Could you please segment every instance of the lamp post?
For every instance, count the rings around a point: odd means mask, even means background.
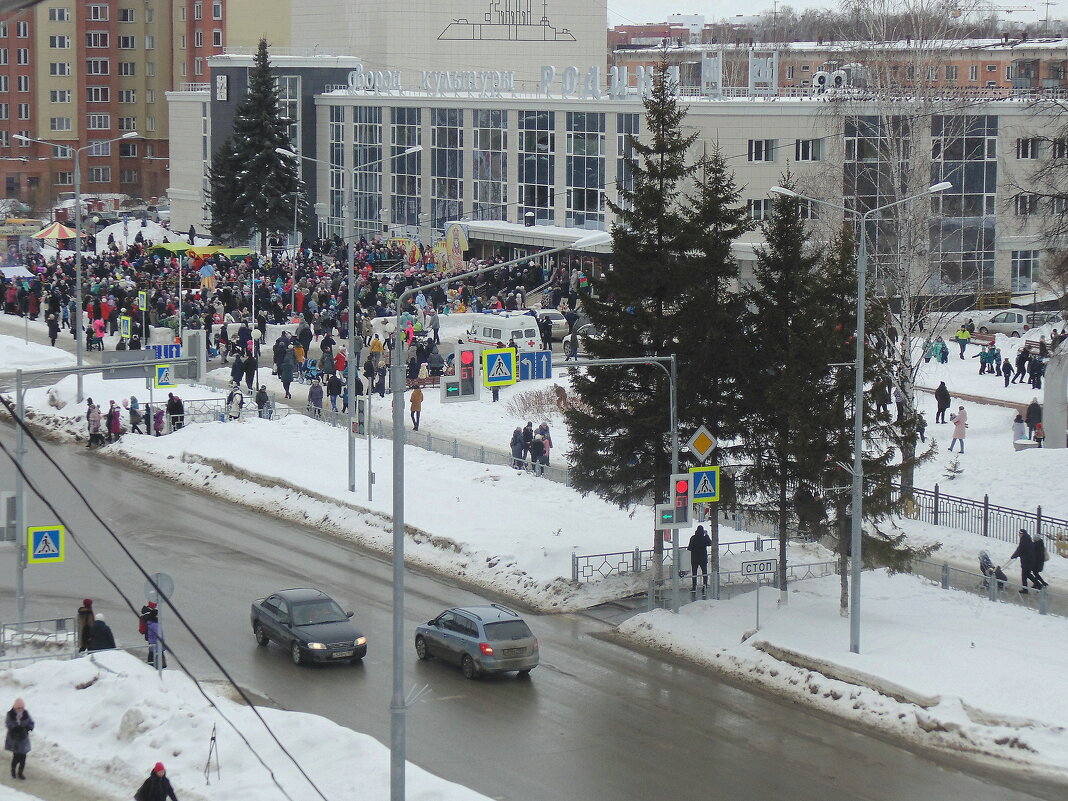
[[[772,186],[769,192],[826,206],[856,217],[860,222],[860,233],[857,260],[857,315],[854,398],[854,429],[852,483],[850,625],[850,652],[860,653],[860,588],[862,557],[863,467],[863,426],[865,321],[866,277],[868,264],[867,227],[869,220],[886,209],[953,188],[949,182],[941,182],[917,194],[861,212],[847,207],[807,196],[781,186]]]
[[[347,291],[348,333],[348,356],[346,382],[349,399],[349,416],[353,416],[355,405],[355,381],[358,364],[353,364],[356,352],[355,323],[355,244],[354,240],[355,212],[354,196],[351,191],[353,182],[350,178],[343,178],[342,192],[348,202],[345,222],[346,226],[346,239],[349,249]],[[348,467],[349,491],[354,493],[356,489],[356,473],[355,438],[350,419],[348,427]],[[416,145],[397,154],[358,165],[344,172],[343,176],[361,169],[399,157],[422,151],[422,146]],[[328,162],[308,156],[301,155],[283,148],[276,148],[276,152],[293,159],[302,159],[330,166]]]
[[[82,320],[84,305],[82,295],[82,276],[83,272],[81,238],[82,219],[80,158],[83,151],[118,141],[140,137],[135,130],[117,137],[77,148],[72,147],[64,142],[55,142],[14,134],[12,138],[25,143],[34,142],[54,147],[66,148],[71,152],[73,160],[73,174],[75,197],[76,229],[75,244],[76,266],[76,284],[75,288],[78,310],[75,330],[77,367],[82,368],[84,359]],[[77,372],[77,403],[83,400],[83,381],[82,372]]]
[[[392,401],[393,478],[392,495],[392,567],[393,571],[392,642],[393,680],[390,708],[391,724],[390,801],[403,801],[405,790],[405,709],[403,635],[404,612],[404,452],[406,437],[404,422],[404,365],[403,332],[400,319],[405,300],[418,292],[474,277],[529,260],[529,255],[498,264],[488,265],[475,270],[405,290],[398,295],[396,305],[393,355],[390,370]],[[610,241],[612,235],[602,231],[589,234],[568,245],[553,248],[538,255],[548,255],[572,249],[585,249]]]

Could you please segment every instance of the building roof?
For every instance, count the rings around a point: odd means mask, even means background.
[[[596,232],[590,229],[544,225],[527,226],[520,224],[494,220],[459,220],[444,223],[446,228],[454,222],[466,227],[469,237],[484,241],[497,242],[513,245],[527,245],[535,247],[553,248],[568,245]],[[612,242],[605,243],[588,248],[589,252],[608,253],[612,252]]]
[[[910,51],[935,49],[992,52],[1013,52],[1019,50],[1064,50],[1068,54],[1068,38],[1058,37],[1028,39],[957,39],[942,41],[919,39],[876,42],[824,41],[791,42],[719,43],[684,43],[680,45],[668,44],[668,52],[695,52],[769,50],[810,52],[839,53],[846,51],[861,53],[877,50],[906,52]],[[622,46],[616,49],[615,53],[638,53],[661,49],[659,45],[649,46]]]

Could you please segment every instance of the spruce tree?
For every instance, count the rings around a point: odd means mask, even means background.
[[[613,229],[612,269],[593,279],[596,294],[584,299],[585,311],[603,336],[585,343],[592,358],[676,355],[678,366],[678,417],[681,430],[705,423],[725,437],[728,418],[719,413],[737,382],[729,372],[734,304],[727,290],[738,271],[729,244],[747,227],[747,218],[737,209],[738,193],[721,157],[717,153],[697,164],[687,162],[687,152],[696,137],[681,135],[684,113],[664,64],[659,65],[645,108],[640,139],[630,142],[634,154],[628,158],[634,186],[620,189],[621,203],[608,202],[619,222]],[[575,486],[581,493],[593,492],[622,507],[665,499],[670,468],[669,379],[656,365],[595,367],[573,374],[573,386],[579,400],[565,415],[572,441]],[[662,538],[654,535],[654,551],[662,550]]]
[[[219,240],[231,243],[240,238],[238,234],[242,227],[242,221],[236,212],[236,186],[238,163],[231,137],[227,138],[220,146],[213,156],[209,174],[209,193],[208,200],[210,221],[210,231],[213,237]]]
[[[278,148],[291,149],[288,130],[291,121],[281,115],[275,77],[270,65],[266,39],[261,39],[249,77],[249,92],[237,109],[234,121],[232,138],[237,169],[234,182],[233,217],[239,221],[234,233],[239,237],[253,230],[259,233],[260,253],[267,253],[267,239],[270,232],[288,230],[292,222],[292,194],[300,189],[296,160],[277,152]]]

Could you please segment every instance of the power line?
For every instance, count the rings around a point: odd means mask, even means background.
[[[250,698],[175,605],[168,599],[168,604],[178,620],[222,674],[227,682],[231,686],[260,722],[271,738],[323,801],[330,801],[299,762],[282,743]],[[25,423],[17,414],[10,399],[0,396],[0,402],[45,458],[70,486],[91,514],[134,566],[158,592],[155,583],[150,575],[113,530],[99,515],[77,485],[43,447]],[[18,462],[1,441],[0,450],[13,463],[28,487],[64,527],[70,532],[72,541],[136,616],[139,612],[116,580],[112,578],[88,548],[73,535],[74,530],[29,476],[22,464]],[[194,683],[200,693],[209,704],[231,727],[267,772],[272,782],[289,801],[294,801],[279,781],[275,773],[237,725],[231,721],[210,696],[174,650],[168,648],[165,639],[160,638],[164,652],[170,649],[179,665]]]

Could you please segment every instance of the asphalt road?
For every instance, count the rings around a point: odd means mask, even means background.
[[[408,712],[408,757],[418,765],[495,798],[522,801],[692,799],[854,801],[865,799],[1015,800],[1064,798],[1064,790],[938,763],[785,702],[741,689],[666,659],[625,649],[599,637],[608,627],[581,614],[530,617],[541,642],[542,664],[527,681],[508,676],[469,683],[453,667],[416,661],[413,648],[407,648],[407,682],[432,690]],[[288,708],[320,714],[388,743],[390,592],[388,562],[327,537],[204,495],[193,494],[72,446],[49,447],[147,570],[168,572],[176,582],[175,602],[241,684]],[[278,587],[319,586],[355,612],[369,639],[369,655],[361,666],[296,667],[277,645],[262,650],[254,642],[248,623],[249,601]],[[66,564],[28,569],[29,619],[73,614],[83,597],[93,597],[122,643],[138,642],[136,621],[83,555],[69,546]],[[50,468],[32,453],[27,464],[74,529],[140,607],[143,581]],[[476,601],[476,596],[447,581],[408,571],[406,612],[408,631],[446,606]],[[196,675],[214,680],[219,674],[168,614],[163,621],[169,638]],[[11,547],[0,545],[0,619],[14,619],[14,565]],[[56,522],[35,498],[30,504],[30,524]],[[0,471],[0,489],[10,489],[14,472],[6,461]],[[0,442],[12,446],[12,428],[0,425]]]

